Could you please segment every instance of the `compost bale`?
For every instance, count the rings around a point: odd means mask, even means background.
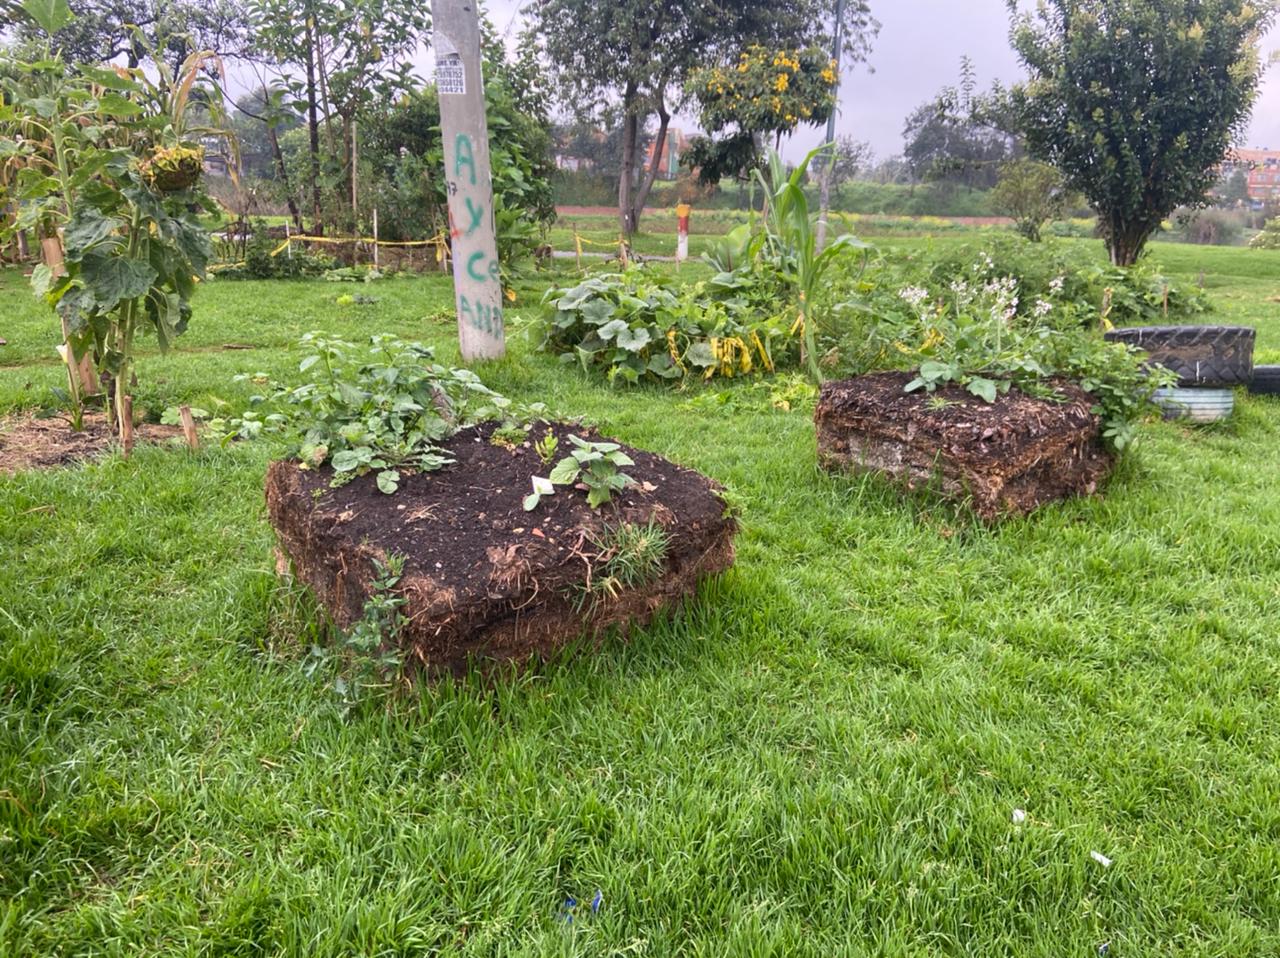
[[[589,507],[583,490],[560,487],[531,513],[521,507],[534,475],[547,476],[550,470],[532,446],[552,431],[559,441],[556,459],[568,454],[570,433],[600,441],[590,430],[559,424],[538,424],[513,448],[491,443],[493,423],[463,430],[445,444],[454,463],[436,471],[405,476],[396,494],[381,494],[372,473],[334,489],[330,469],[310,470],[293,461],[272,462],[265,481],[269,518],[297,576],[310,587],[341,629],[359,620],[378,562],[395,553],[406,558],[398,591],[406,600],[402,610],[408,621],[399,639],[410,661],[429,672],[463,672],[470,662],[511,662],[549,654],[580,637],[597,638],[613,626],[625,630],[692,595],[700,580],[732,565],[735,527],[715,482],[653,454],[623,446],[636,464],[623,470],[637,482],[596,511]],[[669,541],[660,575],[637,589],[601,588],[607,566],[599,544],[608,529],[624,524],[661,526]]]
[[[1059,401],[1029,396],[1014,388],[990,404],[955,385],[906,393],[903,388],[913,377],[912,373],[882,372],[824,384],[815,413],[819,462],[829,470],[880,473],[911,488],[928,485],[949,498],[969,502],[980,517],[989,521],[1005,515],[1027,514],[1044,503],[1097,492],[1114,461],[1101,442],[1101,418],[1091,410],[1095,402],[1087,392],[1068,382],[1053,383]]]

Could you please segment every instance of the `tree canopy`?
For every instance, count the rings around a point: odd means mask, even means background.
[[[251,45],[250,29],[242,4],[233,0],[78,0],[73,6],[75,16],[54,35],[53,43],[68,63],[93,65],[121,58],[131,69],[150,59],[152,50],[174,70],[194,51],[209,50],[225,58],[244,55]],[[38,35],[32,20],[17,19],[19,39],[27,39]]]
[[[621,102],[624,128],[619,179],[620,228],[627,234],[634,232],[662,155],[671,113],[680,105],[680,93],[695,68],[738,62],[740,52],[753,43],[780,48],[830,47],[830,31],[834,18],[835,0],[799,0],[786,4],[760,0],[742,0],[731,5],[707,0],[617,0],[608,4],[589,0],[541,0],[529,12],[559,84],[562,99],[580,113],[593,113],[611,103]],[[869,0],[848,0],[842,5],[845,47],[855,59],[864,56],[877,27],[870,14]],[[636,185],[635,142],[647,116],[659,118],[653,160],[642,182]]]
[[[701,127],[714,137],[726,131],[729,135],[708,143],[701,138],[691,147],[685,164],[698,169],[703,183],[715,183],[725,176],[745,177],[759,158],[760,141],[769,135],[776,150],[782,134],[793,132],[798,126],[824,124],[835,108],[836,64],[825,51],[814,46],[799,50],[773,49],[754,43],[740,53],[736,62],[693,70],[687,82],[686,94],[698,104]]]
[[[1217,167],[1246,123],[1258,89],[1260,66],[1256,41],[1275,16],[1273,4],[1262,0],[1043,0],[1035,14],[1019,14],[1016,0],[1010,0],[1014,47],[1030,73],[1030,81],[1012,91],[1016,119],[1032,154],[1060,169],[1068,187],[1083,194],[1097,213],[1113,264],[1131,265],[1151,235],[1177,206],[1200,206],[1217,179]]]

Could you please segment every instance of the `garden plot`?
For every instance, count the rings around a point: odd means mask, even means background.
[[[815,414],[819,460],[826,468],[881,473],[910,487],[933,486],[950,498],[970,501],[977,515],[989,521],[1007,514],[1025,514],[1046,503],[1073,496],[1094,494],[1110,471],[1113,460],[1100,441],[1101,425],[1092,396],[1072,384],[1057,384],[1060,401],[1030,397],[1015,388],[988,404],[956,385],[930,392],[903,392],[911,373],[878,373],[825,384]]]
[[[330,469],[306,470],[294,462],[275,462],[267,472],[266,493],[270,519],[295,570],[342,629],[359,621],[380,562],[402,555],[405,566],[396,592],[404,599],[405,624],[396,638],[407,658],[429,673],[464,670],[469,660],[516,661],[550,653],[583,636],[597,638],[608,628],[640,623],[693,593],[699,580],[732,564],[735,524],[713,481],[650,453],[623,447],[634,462],[626,472],[635,481],[598,509],[591,508],[583,491],[562,487],[527,512],[523,504],[534,476],[546,476],[548,466],[535,447],[553,433],[561,450],[585,430],[561,425],[534,425],[524,442],[503,443],[493,422],[461,430],[443,445],[453,463],[439,470],[406,476],[395,495],[384,495],[371,474],[332,489]]]
[[[0,421],[0,474],[13,473],[27,469],[50,468],[72,465],[101,456],[118,447],[118,441],[105,417],[99,414],[85,414],[82,430],[73,430],[63,418],[42,418],[31,415],[16,415]],[[133,434],[136,442],[162,442],[183,436],[179,427],[142,422],[134,427]]]

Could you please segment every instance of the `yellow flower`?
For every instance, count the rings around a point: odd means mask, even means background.
[[[774,85],[775,90],[781,92],[787,90],[789,83],[789,75],[785,73],[780,73],[776,78]]]
[[[820,74],[823,80],[829,85],[835,83],[835,72],[830,68],[825,68]]]

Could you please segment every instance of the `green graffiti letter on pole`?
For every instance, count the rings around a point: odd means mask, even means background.
[[[475,160],[471,140],[469,136],[463,133],[459,133],[456,138],[455,145],[455,176],[461,176],[464,165],[468,168],[470,184],[474,186],[477,182]]]
[[[470,223],[467,231],[467,235],[471,233],[481,226],[483,215],[483,207],[474,203],[471,197],[466,197],[465,201],[470,219]]]
[[[467,259],[467,270],[468,274],[473,280],[480,281],[485,281],[488,277],[483,273],[477,271],[476,266],[477,261],[483,261],[486,255],[480,251],[476,251]]]

